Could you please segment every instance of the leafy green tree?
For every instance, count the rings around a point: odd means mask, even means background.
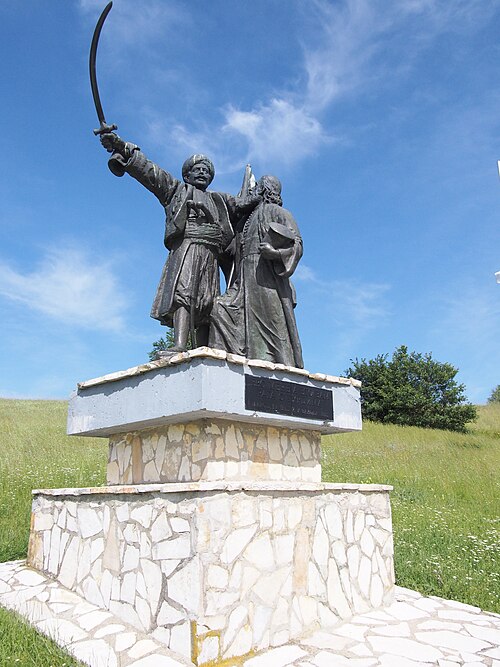
[[[448,363],[442,363],[433,359],[430,353],[423,354],[409,351],[404,345],[395,350],[390,361],[387,354],[379,355],[372,360],[360,359],[351,360],[351,367],[345,371],[346,375],[362,380],[361,398],[363,416],[368,419],[381,422],[458,431],[465,431],[466,423],[475,420],[477,416],[476,407],[466,402],[464,384],[458,384],[455,379],[458,369]]]
[[[489,398],[488,399],[488,403],[500,403],[500,385],[497,385],[495,389],[493,389],[491,394]]]
[[[158,352],[172,348],[174,345],[174,333],[173,328],[167,327],[167,329],[164,337],[162,337],[152,343],[152,350],[148,354],[150,360],[153,361],[157,359]],[[189,336],[188,341],[187,350],[192,349],[192,348]]]
[[[157,359],[158,352],[166,350],[174,346],[174,337],[172,328],[167,328],[165,336],[160,338],[152,343],[152,350],[148,354],[150,360],[153,361]]]

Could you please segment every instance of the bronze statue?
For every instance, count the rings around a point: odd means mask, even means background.
[[[98,135],[104,148],[112,154],[107,165],[117,177],[128,173],[157,197],[166,214],[164,242],[169,252],[152,307],[151,316],[174,329],[174,347],[159,355],[186,350],[189,334],[193,346],[209,345],[252,358],[261,359],[303,368],[302,354],[294,313],[295,293],[290,279],[302,255],[302,241],[295,221],[291,213],[282,207],[280,182],[275,176],[263,176],[252,189],[250,166],[246,170],[242,190],[237,197],[207,190],[214,177],[214,167],[210,159],[203,155],[193,155],[184,162],[181,181],[148,159],[137,145],[124,141],[114,131],[118,127],[106,123],[98,91],[95,65],[98,41],[103,24],[113,4],[109,2],[100,16],[93,35],[89,64],[92,93],[100,125],[94,133]],[[219,267],[223,270],[228,288],[225,294],[220,296]]]
[[[275,176],[264,176],[257,182],[256,193],[262,200],[243,222],[235,238],[235,264],[232,283],[224,295],[217,297],[211,315],[210,346],[222,349],[251,358],[255,358],[296,367],[303,368],[302,352],[294,312],[296,303],[295,292],[290,279],[302,255],[302,240],[296,223],[291,213],[282,206],[280,181]]]
[[[261,199],[257,195],[246,198],[206,191],[215,174],[212,162],[205,155],[193,155],[185,161],[182,170],[183,181],[178,180],[147,158],[136,145],[124,141],[114,133],[103,133],[100,141],[112,155],[109,161],[110,170],[118,176],[128,173],[156,196],[163,207],[166,215],[164,242],[169,254],[163,270],[150,315],[166,326],[173,326],[175,346],[168,353],[185,350],[190,332],[193,347],[208,345],[209,318],[215,297],[220,294],[219,265],[228,278],[231,264],[229,248],[234,235],[232,222],[255,206]]]

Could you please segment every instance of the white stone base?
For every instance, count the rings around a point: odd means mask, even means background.
[[[203,481],[256,480],[321,482],[321,434],[317,431],[275,427],[216,419],[204,419],[193,422],[160,426],[155,429],[116,435],[110,438],[107,484],[129,484]]]
[[[383,609],[355,616],[348,620],[327,626],[297,642],[266,650],[256,655],[231,660],[229,664],[244,667],[376,667],[428,667],[433,664],[442,667],[498,667],[500,660],[500,615],[483,612],[477,607],[435,597],[424,597],[415,591],[395,586],[395,601]],[[78,660],[90,667],[192,667],[193,663],[168,649],[162,642],[163,628],[146,635],[140,633],[109,612],[93,606],[76,593],[67,591],[62,585],[34,571],[19,561],[0,564],[0,605],[18,613],[30,622],[41,632],[50,636]]]
[[[259,483],[200,483],[35,491],[28,562],[99,607],[104,608],[144,633],[163,627],[162,636],[167,645],[200,665],[277,646],[343,619],[391,603],[394,591],[393,550],[389,487],[362,485]]]

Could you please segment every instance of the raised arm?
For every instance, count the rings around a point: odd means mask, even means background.
[[[107,164],[114,175],[121,176],[126,172],[139,182],[157,197],[162,205],[168,204],[180,182],[171,175],[146,157],[137,145],[125,141],[113,132],[101,135],[101,142],[105,149],[112,154]]]

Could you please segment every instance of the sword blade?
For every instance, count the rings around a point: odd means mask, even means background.
[[[112,7],[113,3],[111,0],[106,6],[102,12],[96,25],[92,39],[89,58],[89,69],[91,88],[93,99],[97,114],[101,127],[107,126],[106,125],[105,117],[103,111],[98,88],[96,72],[96,60],[97,48],[100,35],[104,22]]]

